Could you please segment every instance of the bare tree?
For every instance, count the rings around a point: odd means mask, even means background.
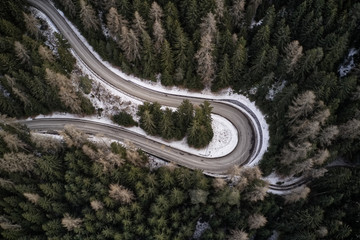
[[[344,139],[355,139],[360,137],[360,120],[356,119],[351,119],[353,120],[350,120],[340,126],[340,137]]]
[[[82,219],[78,218],[74,218],[72,217],[67,213],[65,213],[63,219],[62,217],[61,224],[69,231],[71,231],[77,228],[80,228],[82,223]]]
[[[7,114],[1,114],[0,112],[0,123],[5,125],[9,125],[13,127],[14,128],[19,130],[19,124],[18,124],[16,119],[15,118],[11,118],[6,115]],[[5,76],[6,78],[6,75]]]
[[[218,19],[219,19],[223,18],[224,14],[224,0],[215,0],[215,14]]]
[[[215,70],[216,66],[213,55],[213,51],[214,47],[212,43],[212,40],[210,35],[205,35],[201,37],[200,47],[195,56],[196,59],[198,63],[197,70],[197,72],[202,79],[203,82],[206,87],[210,87],[215,76]]]
[[[21,229],[21,225],[15,224],[14,224],[9,220],[3,216],[0,216],[0,227],[5,230],[16,230]]]
[[[23,193],[24,197],[31,202],[35,204],[37,203],[40,198],[41,197],[37,194],[31,193]]]
[[[313,165],[313,160],[311,158],[298,162],[294,163],[291,169],[291,175],[295,175],[299,173],[309,172],[312,168],[314,164]]]
[[[281,156],[280,159],[281,164],[288,165],[296,161],[301,160],[306,158],[308,153],[312,148],[312,144],[310,142],[306,142],[300,143],[295,145],[294,143],[290,142],[288,145],[288,147],[284,147],[282,150]]]
[[[16,152],[20,149],[18,148],[24,149],[27,145],[23,142],[15,135],[9,133],[3,130],[0,130],[0,135],[6,144],[8,148],[12,151],[16,151]]]
[[[316,97],[313,91],[307,91],[300,95],[293,101],[291,106],[289,106],[288,115],[288,116],[291,120],[292,123],[301,117],[305,117],[309,115],[309,114],[313,112],[315,103],[315,99]]]
[[[73,113],[81,113],[82,109],[81,108],[81,101],[73,88],[60,87],[59,92],[59,97],[62,103],[66,106],[70,108]]]
[[[306,173],[307,176],[314,179],[321,177],[325,176],[324,175],[327,171],[328,170],[324,168],[321,168],[317,169],[312,169],[307,172]]]
[[[313,121],[317,121],[322,125],[324,125],[326,121],[329,117],[331,114],[329,109],[327,107],[326,109],[320,110],[316,112],[314,116],[313,116],[311,120]]]
[[[208,35],[211,37],[211,41],[213,42],[217,32],[216,22],[215,15],[211,12],[209,12],[202,20],[201,24],[200,25],[200,31],[202,36],[204,36]]]
[[[138,38],[134,31],[131,28],[130,30],[125,26],[123,26],[121,30],[121,36],[120,41],[119,43],[121,48],[124,52],[125,56],[126,57],[128,61],[132,62],[139,58],[140,58],[140,52],[141,46]]]
[[[262,173],[258,166],[253,166],[255,167],[243,167],[241,170],[241,175],[246,178],[249,180],[247,181],[252,181],[258,179],[260,179],[262,177]]]
[[[119,201],[124,204],[128,204],[132,202],[134,198],[134,195],[132,191],[118,184],[112,184],[108,187],[110,188],[109,192],[109,196],[115,200]]]
[[[99,21],[94,10],[91,5],[87,4],[86,4],[84,0],[80,0],[80,8],[81,6],[80,16],[82,23],[86,31],[94,30],[98,30],[100,25],[99,26]]]
[[[59,140],[55,138],[50,136],[46,136],[42,134],[37,134],[33,132],[31,132],[31,139],[34,144],[35,142],[36,147],[44,149],[46,151],[59,151],[61,148],[62,150],[62,145],[60,141]]]
[[[245,199],[246,199],[252,202],[263,201],[267,194],[267,192],[269,188],[269,183],[265,181],[259,180],[255,186],[249,191],[245,193]]]
[[[15,41],[14,44],[14,48],[16,55],[16,56],[21,62],[21,64],[25,64],[24,63],[28,64],[30,61],[30,55],[29,57],[28,52],[25,47],[25,46],[20,43],[19,41]]]
[[[315,165],[320,165],[324,164],[326,160],[330,157],[330,154],[328,150],[326,149],[321,149],[323,150],[319,150],[317,154],[313,157],[313,161]]]
[[[310,192],[310,188],[306,187],[306,185],[302,185],[301,187],[297,188],[294,190],[289,194],[284,196],[285,200],[285,203],[293,203],[302,199],[306,199],[306,198]]]
[[[142,34],[146,29],[146,22],[144,20],[138,12],[139,11],[135,11],[134,16],[133,24],[132,27],[137,36],[140,37]]]
[[[57,87],[59,90],[59,95],[60,99],[64,105],[68,107],[75,113],[80,113],[81,111],[81,100],[80,100],[76,91],[72,83],[71,79],[67,78],[66,76],[59,73],[56,73],[51,70],[47,68],[46,67],[45,73],[46,71],[46,75],[45,79],[53,86]]]
[[[50,63],[54,62],[54,57],[51,51],[51,50],[46,47],[42,45],[40,45],[38,49],[39,54],[42,59],[46,61],[49,61]]]
[[[164,30],[160,21],[156,20],[153,25],[153,32],[155,43],[154,42],[154,47],[157,53],[160,53],[165,39],[165,30]]]
[[[108,172],[113,170],[117,167],[121,167],[124,162],[124,161],[119,155],[115,154],[112,153],[106,146],[100,147],[100,146],[95,150],[94,150],[86,144],[85,143],[82,147],[83,152],[87,155],[90,159],[99,163],[103,166],[103,170],[104,172]]]
[[[231,11],[230,11],[234,24],[236,27],[240,27],[242,25],[244,17],[245,17],[245,0],[235,0],[232,7],[231,6]]]
[[[300,124],[291,126],[291,132],[292,136],[296,136],[296,140],[299,142],[302,142],[308,139],[312,139],[311,140],[315,139],[318,134],[319,134],[320,128],[320,123],[317,121],[311,121],[305,120],[301,122],[299,120],[298,123]]]
[[[64,128],[64,130],[60,132],[60,134],[63,138],[68,147],[76,146],[77,147],[82,147],[86,141],[87,141],[88,137],[86,134],[81,131],[77,129],[72,125],[65,125]]]
[[[328,127],[322,130],[318,138],[319,139],[319,143],[323,146],[327,146],[331,145],[332,141],[336,138],[339,133],[339,130],[337,126],[328,126]]]
[[[285,64],[287,69],[287,73],[293,72],[296,67],[298,62],[298,61],[303,55],[303,48],[296,39],[295,41],[290,42],[286,48],[285,49],[286,56],[285,59]]]
[[[27,154],[20,152],[18,153],[5,153],[3,157],[4,158],[0,158],[0,169],[7,172],[29,172],[33,170],[35,165],[36,157],[32,154]]]
[[[127,26],[127,22],[123,17],[122,15],[118,14],[118,13],[116,9],[117,8],[111,7],[108,14],[106,15],[107,25],[108,28],[111,36],[116,39],[118,38],[118,34],[120,34],[121,30],[121,29],[123,26]]]
[[[215,178],[214,177],[213,182],[212,184],[215,189],[219,190],[223,189],[226,185],[227,184],[225,180],[226,179],[221,178],[217,178],[219,177]]]
[[[154,21],[161,21],[161,17],[163,16],[163,12],[162,8],[158,5],[158,3],[154,1],[151,6],[149,16],[150,14],[150,19],[152,19]]]
[[[231,235],[229,236],[228,240],[248,240],[249,238],[247,233],[242,230],[237,229],[235,230],[230,230]]]
[[[138,151],[136,150],[138,149],[132,148],[127,148],[126,151],[126,157],[128,161],[129,161],[136,166],[142,166],[145,164],[142,161]]]
[[[235,187],[241,192],[249,185],[249,182],[247,178],[245,177],[240,177],[236,183]]]
[[[102,202],[97,200],[94,200],[90,202],[91,207],[96,211],[103,209],[103,204]]]
[[[248,224],[250,229],[258,229],[266,225],[267,221],[266,216],[265,218],[262,214],[258,214],[257,213],[250,215],[248,219]]]
[[[40,33],[39,30],[38,26],[39,24],[38,20],[31,14],[27,14],[23,12],[23,13],[24,18],[25,26],[28,32],[32,35],[36,37],[36,39],[38,38]]]

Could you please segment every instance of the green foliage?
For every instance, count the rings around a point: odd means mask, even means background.
[[[177,139],[181,139],[188,133],[188,144],[197,148],[201,148],[207,146],[211,140],[213,136],[211,113],[212,109],[209,102],[206,101],[197,108],[194,114],[194,108],[189,100],[184,100],[175,112],[173,112],[169,109],[161,110],[159,103],[153,103],[153,104],[146,102],[139,107],[137,114],[140,118],[140,127],[144,129],[148,134],[160,136],[166,140]]]
[[[116,123],[123,126],[127,127],[138,126],[138,124],[132,117],[132,116],[124,111],[122,111],[112,116],[112,120]]]
[[[158,237],[168,239],[188,239],[193,235],[198,221],[207,221],[210,225],[209,234],[218,234],[228,228],[247,228],[246,220],[253,211],[265,213],[271,210],[274,203],[259,203],[255,206],[247,206],[246,210],[240,212],[239,207],[247,202],[241,196],[239,191],[231,188],[225,184],[221,189],[212,187],[210,183],[212,179],[206,176],[200,171],[194,171],[184,168],[173,168],[163,167],[151,171],[147,168],[133,165],[130,161],[123,165],[104,170],[102,159],[90,159],[81,148],[76,147],[68,148],[64,145],[61,151],[55,152],[51,156],[35,148],[31,149],[40,156],[36,163],[35,171],[29,173],[17,174],[1,171],[0,176],[2,181],[5,177],[13,183],[13,188],[7,188],[1,183],[0,188],[3,197],[0,201],[0,222],[2,227],[0,231],[3,239],[16,239],[20,235],[35,239],[53,238],[58,239],[87,239],[90,235],[96,238],[133,239]],[[128,158],[129,149],[125,148],[117,143],[111,143],[112,152],[122,158]],[[114,200],[114,196],[124,199],[125,194],[133,194],[132,202],[127,204]],[[95,150],[107,151],[104,147],[89,142],[83,143]],[[30,146],[36,145],[27,139],[26,144]],[[25,130],[18,135],[25,135],[29,133]],[[133,158],[142,158],[141,154]],[[219,198],[223,200],[219,206]],[[110,196],[109,185],[112,192]],[[264,210],[266,205],[268,210]]]
[[[92,86],[92,81],[89,77],[85,76],[86,77],[80,77],[80,82],[79,86],[85,94],[89,94],[91,92]]]

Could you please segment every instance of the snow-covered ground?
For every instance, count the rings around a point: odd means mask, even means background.
[[[343,63],[341,64],[338,71],[339,71],[340,78],[341,77],[343,77],[347,75],[355,66],[354,61],[354,55],[358,54],[358,50],[354,49],[356,48],[351,48],[349,51],[349,52]]]
[[[261,159],[267,148],[269,139],[268,126],[265,120],[264,116],[256,106],[254,102],[250,102],[250,100],[243,95],[235,94],[230,88],[216,94],[207,89],[199,93],[190,92],[187,90],[176,87],[167,88],[161,85],[160,82],[153,82],[148,80],[144,80],[124,73],[119,69],[113,66],[108,62],[103,60],[92,48],[78,30],[64,15],[60,10],[57,11],[65,18],[67,22],[78,36],[84,43],[98,60],[115,73],[125,79],[141,86],[161,92],[165,92],[168,94],[173,94],[185,96],[197,97],[206,99],[221,100],[225,99],[239,102],[240,103],[250,109],[253,115],[245,111],[245,113],[253,120],[255,129],[263,136],[258,140],[263,141],[258,145],[262,147],[257,153],[251,164],[254,165]],[[206,155],[209,157],[217,157],[225,155],[231,151],[237,142],[237,133],[231,123],[229,123],[226,119],[213,115],[214,137],[208,148],[200,152],[197,150],[189,148],[185,143],[185,140],[177,142],[173,142],[169,143],[164,141],[165,144],[178,147],[183,150],[190,151],[194,153]],[[105,83],[89,70],[75,54],[79,67],[94,80],[104,84]],[[127,97],[132,98],[128,100],[134,104],[139,104],[139,99],[135,99],[109,86],[105,86],[110,92],[116,96]],[[93,117],[93,120],[111,123],[111,122],[108,118],[104,117],[100,119]],[[43,19],[53,28],[56,28],[47,17]],[[135,131],[142,131],[140,128],[131,128]],[[243,110],[239,105],[233,104],[240,109]],[[257,119],[259,124],[255,124]]]

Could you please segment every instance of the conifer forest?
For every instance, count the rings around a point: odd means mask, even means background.
[[[134,105],[130,100],[108,97],[106,105],[97,104],[104,98],[106,90],[79,66],[79,57],[65,36],[59,31],[49,34],[52,24],[44,19],[31,0],[1,0],[0,8],[0,239],[18,240],[63,239],[125,239],[174,240],[191,239],[272,240],[315,240],[360,239],[360,2],[356,0],[83,0],[36,0],[50,3],[72,23],[100,57],[124,73],[165,87],[185,90],[200,95],[205,91],[215,96],[229,89],[250,99],[264,116],[268,127],[269,143],[258,164],[235,164],[224,174],[209,174],[205,170],[154,156],[129,139],[118,141],[64,123],[61,130],[35,131],[23,123],[39,116],[63,113],[80,118],[106,118],[119,129],[138,129],[136,134],[146,136],[146,143],[158,138],[164,151],[168,151],[168,142],[179,142],[196,151],[206,151],[216,135],[214,112],[218,101],[205,99],[194,104],[193,97],[179,101],[177,107],[163,105],[156,101],[143,101]],[[202,160],[211,164],[217,161],[216,157]],[[272,184],[269,179],[276,175],[279,180]],[[181,153],[180,157],[187,157],[191,153]]]

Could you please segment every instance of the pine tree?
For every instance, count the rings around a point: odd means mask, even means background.
[[[71,17],[75,17],[76,13],[76,9],[75,5],[72,0],[64,0],[60,1],[60,2],[65,9],[66,13],[67,11]]]
[[[151,39],[149,35],[145,30],[142,34],[142,38],[143,48],[141,56],[143,64],[144,76],[151,79],[153,78],[153,76],[157,69],[155,62],[155,54],[153,51],[153,45]]]
[[[194,31],[198,24],[199,16],[198,5],[197,0],[187,0],[189,1],[184,1],[183,4],[184,4],[186,9],[185,12],[186,27],[185,27],[188,31],[189,32],[194,32]]]
[[[163,71],[167,70],[170,74],[172,73],[174,69],[173,56],[172,50],[171,50],[169,42],[166,40],[164,40],[164,41],[161,53],[161,63],[162,69]],[[170,85],[169,83],[168,85]]]
[[[246,42],[244,38],[240,38],[232,58],[231,60],[232,70],[232,79],[231,83],[235,89],[240,89],[243,80],[243,76],[245,73],[245,69],[247,61],[247,53]]]
[[[290,27],[285,23],[285,19],[282,19],[278,24],[275,31],[274,36],[272,39],[272,43],[277,46],[278,49],[283,52],[290,42],[290,33],[291,35]]]
[[[150,112],[150,110],[145,110],[142,116],[141,117],[140,121],[140,125],[148,134],[153,135],[156,133],[155,122],[154,124],[153,116]]]
[[[188,59],[186,55],[187,48],[188,44],[188,40],[185,34],[180,26],[175,29],[175,34],[174,53],[175,66],[184,70],[186,69],[186,67]]]
[[[177,110],[179,119],[178,120],[179,125],[181,130],[180,130],[182,134],[185,134],[186,131],[190,125],[193,120],[194,115],[194,111],[193,106],[189,100],[187,99],[185,100],[184,100],[178,108]]]
[[[165,139],[170,139],[174,137],[174,125],[172,117],[172,113],[171,109],[167,108],[166,108],[164,113],[162,117],[162,120],[160,124],[161,128],[161,136]]]
[[[217,76],[216,80],[213,86],[212,85],[212,90],[216,91],[225,87],[229,86],[229,84],[232,78],[231,73],[231,71],[229,59],[227,54],[225,54],[223,59],[220,65],[220,71]]]
[[[259,6],[262,2],[262,0],[250,0],[247,7],[246,12],[246,21],[249,26],[250,24],[255,17],[256,15],[257,10]]]

